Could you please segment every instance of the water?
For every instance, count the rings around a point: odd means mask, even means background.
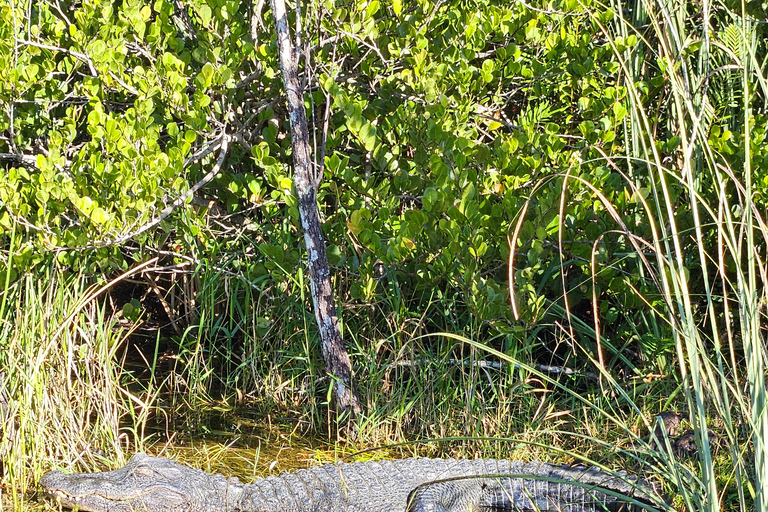
[[[309,467],[314,461],[335,461],[335,448],[322,440],[300,435],[296,421],[272,415],[261,416],[251,409],[210,406],[202,409],[180,409],[162,411],[152,417],[147,426],[148,451],[154,455],[168,456],[193,467],[198,467],[210,472],[222,473],[228,476],[237,476],[246,481],[256,477]]]

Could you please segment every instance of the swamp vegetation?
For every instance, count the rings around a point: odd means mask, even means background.
[[[768,189],[766,3],[728,0],[533,0],[319,0],[289,5],[315,165],[317,193],[343,337],[351,360],[361,413],[339,415],[331,399],[332,379],[324,373],[304,262],[301,226],[293,187],[289,124],[270,7],[263,0],[0,0],[0,509],[52,510],[36,493],[36,480],[53,467],[80,472],[121,467],[135,450],[171,455],[193,466],[246,478],[329,460],[410,455],[493,457],[589,464],[641,474],[662,484],[675,511],[768,511],[768,411],[766,399],[766,316],[768,312]],[[648,441],[658,412],[680,411],[696,449],[683,454],[664,439]]]

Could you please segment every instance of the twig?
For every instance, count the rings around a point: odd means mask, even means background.
[[[245,77],[235,84],[235,88],[241,88],[245,87],[249,84],[257,79],[263,74],[263,70],[261,65],[258,61],[256,64],[256,70]]]
[[[119,84],[125,89],[133,95],[138,96],[140,95],[139,91],[134,88],[125,82],[113,72],[109,70],[109,75]]]
[[[212,180],[220,171],[227,153],[230,137],[225,131],[220,138],[220,151],[218,159],[213,168],[199,181],[167,207],[163,209],[157,217],[142,226],[136,230],[111,241],[108,245],[115,245],[120,244],[143,233],[156,226],[166,218],[178,207],[184,204],[189,197]],[[90,246],[89,244],[88,248],[102,246],[100,245]],[[184,164],[187,165],[190,159],[186,159]],[[204,151],[201,157],[208,153]]]
[[[88,56],[82,53],[67,49],[35,42],[33,41],[19,39],[18,42],[22,44],[52,51],[57,51],[69,54],[88,65],[92,77],[98,77],[99,74],[92,61]]]
[[[562,366],[548,365],[537,363],[533,363],[529,365],[513,364],[512,366],[514,370],[527,369],[525,368],[530,367],[542,373],[572,376],[583,376],[595,380],[599,380],[599,376],[596,373],[587,371],[578,371],[568,367]],[[484,369],[490,369],[501,370],[509,364],[498,361],[492,361],[480,360],[474,361],[458,360],[452,358],[444,361],[451,365],[455,365],[472,366]],[[409,360],[392,362],[385,365],[385,369],[391,369],[397,367],[407,367],[438,363],[439,361],[428,359],[418,359],[413,361]]]
[[[262,100],[259,104],[255,106],[253,111],[246,121],[239,125],[241,129],[235,137],[240,140],[244,140],[242,135],[242,131],[248,128],[253,120],[268,108],[272,108],[280,100],[276,99],[271,100]]]
[[[36,168],[36,157],[32,155],[19,154],[11,153],[0,153],[0,160],[10,160],[15,161],[27,167]]]
[[[154,272],[162,272],[167,270],[176,269],[181,265],[185,266],[188,264],[198,267],[204,264],[202,261],[185,254],[172,251],[160,250],[147,246],[140,249],[144,251],[149,251],[160,256],[169,256],[183,260],[187,263],[181,263],[177,265],[166,267],[156,267],[150,270]],[[251,280],[243,275],[230,270],[222,266],[206,261],[205,263],[206,267],[222,274],[239,280],[255,290],[262,291],[264,288],[259,286],[259,279]],[[124,247],[124,250],[134,253],[140,252],[138,247]]]
[[[224,135],[222,135],[216,140],[212,143],[207,146],[196,153],[188,157],[184,161],[183,166],[186,167],[195,162],[205,157],[222,146],[222,142]]]
[[[519,3],[528,9],[537,12],[549,15],[575,16],[584,14],[588,14],[588,11],[573,13],[575,12],[569,12],[549,10],[540,9],[532,6],[527,3],[523,0],[515,0]]]
[[[187,158],[184,163],[185,167],[191,163],[202,158],[219,147],[220,151],[218,159],[212,170],[187,191],[168,206],[161,211],[159,215],[150,221],[132,232],[122,235],[115,239],[93,243],[78,247],[66,247],[62,246],[52,247],[53,250],[66,251],[98,248],[112,246],[121,244],[149,230],[157,225],[165,219],[178,207],[184,204],[189,197],[212,180],[220,171],[228,151],[230,136],[224,131],[217,141],[198,153]]]
[[[375,52],[379,57],[381,61],[386,64],[390,64],[395,61],[385,58],[380,49],[376,45],[369,43],[363,38],[360,37],[355,34],[347,32],[343,30],[339,30],[339,33],[356,41],[366,47],[371,51]]]
[[[176,320],[177,316],[169,305],[151,273],[147,272],[145,277],[150,289],[153,291],[160,302],[169,320],[172,327],[177,335],[182,335],[181,330]]]

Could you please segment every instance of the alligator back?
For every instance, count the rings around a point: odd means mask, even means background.
[[[244,487],[238,509],[243,511],[316,512],[406,512],[435,512],[465,512],[477,510],[498,510],[582,512],[600,510],[631,510],[635,501],[653,502],[646,485],[635,477],[617,476],[595,469],[503,460],[404,459],[392,461],[375,461],[319,466],[258,480]],[[635,496],[627,499],[618,495]]]
[[[649,484],[624,474],[612,475],[596,468],[558,466],[536,462],[525,464],[513,463],[508,472],[471,477],[452,478],[423,484],[415,489],[408,497],[407,512],[530,511],[587,512],[598,511],[638,511],[651,508],[662,500],[652,496]],[[506,461],[495,461],[500,466]]]

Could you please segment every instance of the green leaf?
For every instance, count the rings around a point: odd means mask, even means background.
[[[262,131],[262,135],[267,142],[274,143],[277,137],[277,128],[272,123],[268,123]]]
[[[380,5],[379,1],[377,0],[372,0],[368,6],[367,9],[366,13],[367,17],[371,18],[372,17],[378,12]]]
[[[350,216],[347,222],[347,228],[355,235],[359,235],[362,230],[361,224],[362,220],[361,210],[354,210]]]
[[[428,211],[432,211],[435,205],[439,198],[436,188],[432,187],[428,187],[424,192],[422,197],[422,201],[424,208]]]
[[[39,65],[32,63],[24,68],[23,74],[26,79],[30,81],[36,80],[38,78],[38,74],[40,70]]]
[[[100,207],[97,207],[92,210],[90,217],[96,224],[102,225],[109,221],[109,216],[105,210]]]
[[[251,153],[255,161],[260,163],[268,153],[268,147],[266,143],[262,142],[257,145],[253,145],[251,148]]]
[[[78,209],[82,211],[85,215],[89,216],[96,205],[96,204],[89,196],[85,196],[76,199],[75,203]]]
[[[371,122],[367,122],[360,128],[360,137],[367,151],[372,151],[376,144],[376,135],[377,131],[375,126]]]
[[[365,122],[365,120],[360,112],[359,106],[355,104],[350,104],[346,112],[349,117],[347,121],[347,125],[353,133],[358,133]]]
[[[325,167],[333,174],[337,174],[344,169],[340,169],[341,164],[342,160],[335,152],[332,156],[326,156],[325,161]]]
[[[623,120],[627,113],[627,109],[620,102],[616,102],[613,106],[613,110],[616,122],[617,121]]]
[[[198,81],[204,89],[210,87],[215,69],[209,62],[206,62],[202,68],[200,76],[203,77]]]
[[[204,4],[199,6],[198,10],[198,14],[200,17],[204,26],[209,26],[212,18],[212,12],[210,7]]]

